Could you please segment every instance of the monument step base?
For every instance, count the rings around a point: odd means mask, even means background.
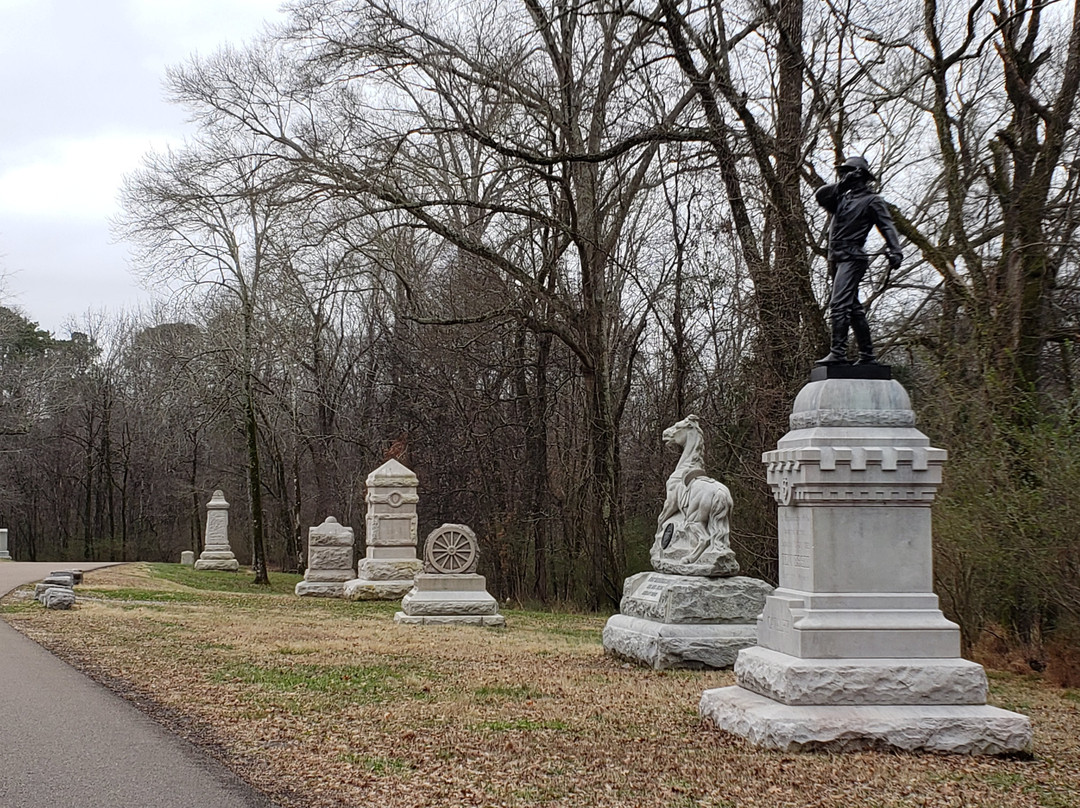
[[[741,652],[735,665],[736,681],[739,686],[775,701],[789,705],[980,705],[986,703],[987,681],[982,665],[960,658],[804,659],[761,647],[751,647]]]
[[[343,586],[343,598],[350,600],[399,600],[414,587],[412,578],[404,580],[379,580],[355,579],[345,582]]]
[[[357,572],[358,579],[373,581],[398,581],[407,580],[410,588],[416,575],[422,571],[424,563],[414,557],[409,559],[393,560],[376,560],[365,558],[359,562]]]
[[[488,627],[505,627],[505,618],[500,614],[477,615],[408,615],[403,612],[396,612],[394,622],[406,625],[472,625]]]
[[[417,590],[414,589],[402,599],[402,611],[406,614],[412,616],[465,615],[493,615],[498,613],[498,605],[494,598],[484,592],[477,596],[473,593],[458,593],[452,592],[440,593],[440,597],[423,597],[423,592],[418,596]],[[460,597],[450,597],[456,594]]]
[[[844,752],[872,749],[943,752],[976,755],[1000,755],[1030,753],[1032,741],[1031,722],[1026,716],[986,705],[821,706],[795,706],[785,705],[737,686],[704,691],[699,706],[700,715],[720,729],[745,738],[759,747],[788,751],[823,751]]]
[[[658,670],[679,668],[690,669],[719,669],[733,667],[740,650],[756,645],[755,624],[671,624],[618,614],[608,620],[602,635],[603,647],[611,654],[621,659]]]
[[[414,585],[417,593],[476,593],[482,600],[491,598],[486,589],[486,580],[484,576],[472,573],[463,574],[457,573],[420,573],[415,576]]]
[[[237,560],[233,559],[229,560],[221,559],[203,559],[201,558],[194,563],[194,569],[201,570],[236,572],[239,570],[239,564]]]
[[[301,581],[296,584],[294,592],[297,596],[306,597],[316,597],[339,598],[344,597],[344,582],[333,582]]]

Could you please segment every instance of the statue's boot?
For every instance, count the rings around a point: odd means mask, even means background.
[[[850,364],[847,355],[847,346],[849,319],[849,315],[845,314],[840,316],[832,316],[832,340],[830,353],[821,359],[817,360],[815,364],[820,366],[843,365]]]
[[[860,309],[852,313],[851,320],[851,328],[854,334],[858,349],[859,357],[854,364],[859,365],[878,364],[872,342],[870,329],[864,310]]]

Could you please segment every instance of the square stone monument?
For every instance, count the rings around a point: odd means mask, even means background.
[[[499,614],[497,601],[486,590],[486,577],[475,573],[478,562],[478,543],[474,533],[468,526],[457,524],[444,524],[430,533],[425,542],[424,555],[424,571],[417,575],[414,586],[402,599],[402,611],[395,614],[395,622],[416,625],[463,624],[487,626],[505,626],[505,618]]]
[[[1033,735],[1026,716],[986,705],[987,679],[981,666],[961,658],[959,628],[943,616],[932,588],[931,505],[940,482],[946,455],[917,430],[908,395],[886,366],[816,368],[795,402],[788,432],[764,458],[770,487],[778,504],[780,586],[769,596],[757,626],[757,646],[740,652],[735,667],[737,685],[704,692],[699,712],[718,727],[745,737],[760,746],[784,750],[829,749],[840,751],[876,747],[1000,755],[1028,750]]]
[[[414,473],[394,458],[372,471],[367,479],[366,554],[358,566],[357,577],[344,583],[344,597],[353,600],[398,599],[412,589],[414,578],[424,566],[417,556],[418,525],[416,508],[419,498],[417,493],[418,481]]]
[[[739,575],[739,565],[729,544],[729,519],[733,501],[726,486],[706,475],[704,468],[704,434],[696,415],[691,415],[663,431],[664,444],[682,454],[667,482],[667,492],[650,555],[654,571],[638,573],[625,580],[619,613],[609,619],[601,635],[605,649],[614,656],[657,669],[684,668],[731,668],[740,650],[756,643],[755,622],[772,587],[766,581]]]
[[[239,564],[229,544],[228,531],[228,513],[230,505],[225,499],[222,490],[215,490],[211,499],[207,504],[207,517],[204,549],[194,566],[196,570],[238,571]]]
[[[309,528],[308,555],[308,564],[303,580],[296,585],[295,594],[299,596],[343,597],[345,582],[354,577],[353,561],[354,530],[341,524],[331,515],[321,525]]]
[[[8,535],[8,529],[0,529],[0,560],[11,560],[11,556],[9,552]]]

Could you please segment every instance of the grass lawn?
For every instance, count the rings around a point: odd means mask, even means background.
[[[396,808],[407,806],[760,806],[764,808],[948,806],[1073,808],[1080,805],[1080,693],[1047,685],[1039,678],[991,672],[991,703],[1030,715],[1035,727],[1035,756],[1029,760],[883,753],[799,754],[763,751],[702,724],[696,708],[702,690],[734,683],[731,672],[656,672],[626,665],[605,656],[600,641],[603,616],[506,610],[507,629],[398,626],[391,619],[399,604],[296,598],[290,594],[298,576],[275,576],[269,591],[251,586],[249,573],[196,572],[178,565],[138,564],[89,572],[73,611],[44,611],[19,591],[6,598],[0,612],[12,625],[134,701],[176,731],[212,749],[231,768],[284,807],[374,806]]]

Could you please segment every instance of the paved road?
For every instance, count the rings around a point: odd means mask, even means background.
[[[41,804],[69,808],[272,808],[273,804],[195,746],[174,735],[129,704],[29,640],[0,620],[0,808],[30,808]],[[52,570],[66,568],[63,563],[31,563],[0,561],[0,596],[22,584],[39,580]],[[81,563],[74,565],[86,571],[106,564]]]

